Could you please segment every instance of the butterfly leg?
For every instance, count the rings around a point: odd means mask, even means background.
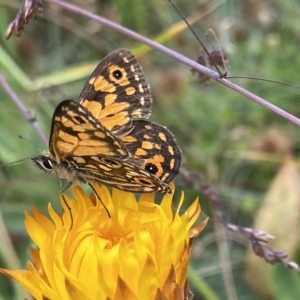
[[[60,184],[60,193],[67,208],[70,214],[71,221],[71,225],[70,230],[72,229],[73,225],[73,218],[71,210],[71,207],[70,207],[65,199],[64,194],[63,194],[72,184],[72,182],[69,182],[66,187],[63,188],[62,183],[62,182],[63,181],[59,180]],[[63,208],[61,214],[65,211],[64,210]]]
[[[59,179],[60,185],[60,193],[64,193],[65,191],[69,189],[72,184],[72,182],[68,182],[68,184],[64,187],[63,188],[62,180]]]
[[[61,191],[61,195],[66,206],[70,214],[71,221],[71,225],[69,230],[71,230],[73,226],[73,217],[71,211],[71,207],[70,207],[65,199],[64,195]],[[62,213],[64,210],[63,208],[63,210]]]
[[[106,211],[109,218],[111,218],[111,216],[108,209],[107,208],[101,199],[97,192],[94,188],[91,183],[88,183],[88,184],[94,192],[101,203]]]

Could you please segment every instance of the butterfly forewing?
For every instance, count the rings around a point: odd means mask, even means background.
[[[80,104],[85,107],[113,134],[120,136],[129,132],[132,126],[132,122],[133,118],[144,118],[148,117],[151,111],[151,107],[152,101],[149,87],[145,80],[141,67],[130,51],[126,49],[119,49],[114,51],[104,58],[96,68],[88,80],[79,97]]]
[[[133,128],[129,135],[121,137],[121,139],[132,156],[137,157],[143,160],[141,167],[162,180],[162,181],[167,183],[174,179],[174,177],[178,174],[181,162],[181,152],[171,132],[165,127],[155,123],[144,120],[135,120],[133,123]]]
[[[72,159],[72,157],[91,156],[101,155],[107,157],[113,157],[119,159],[126,159],[129,155],[128,151],[122,142],[117,137],[112,134],[94,118],[88,110],[75,101],[69,100],[65,100],[58,105],[54,113],[52,121],[52,131],[51,129],[49,152],[55,157],[56,161],[61,161],[65,159]]]

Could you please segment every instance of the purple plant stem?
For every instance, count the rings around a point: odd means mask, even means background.
[[[34,121],[35,119],[31,114],[30,112],[25,106],[15,93],[13,90],[6,81],[2,75],[0,75],[0,84],[6,92],[14,102],[20,110],[28,122],[31,123],[34,128],[40,137],[47,146],[48,144],[48,139],[38,126],[36,122]]]
[[[261,105],[273,111],[277,114],[298,125],[300,125],[300,119],[290,114],[282,109],[262,98],[239,86],[233,83],[226,79],[220,77],[218,73],[210,69],[203,66],[179,53],[172,50],[158,43],[120,25],[107,19],[100,16],[94,14],[84,9],[72,4],[63,1],[55,0],[49,0],[47,1],[56,4],[70,11],[74,12],[91,19],[115,30],[134,39],[175,59],[208,76],[235,91],[243,95]]]

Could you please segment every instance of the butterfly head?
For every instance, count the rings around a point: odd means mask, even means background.
[[[53,157],[49,151],[44,151],[39,155],[31,157],[32,160],[38,168],[48,173],[56,175],[59,179],[63,179],[67,180],[68,184],[67,187],[63,187],[63,186],[60,180],[60,182],[62,190],[62,191],[66,190],[69,186],[74,185],[79,185],[83,183],[88,183],[85,179],[81,177],[77,170],[68,163],[68,161],[58,161]]]
[[[45,172],[51,173],[55,172],[55,164],[56,164],[50,157],[50,153],[47,151],[43,152],[41,152],[43,153],[37,156],[34,156],[31,158],[35,165],[42,170],[47,171]]]

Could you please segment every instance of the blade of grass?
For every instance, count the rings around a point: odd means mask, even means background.
[[[98,62],[89,62],[85,63],[81,63],[67,67],[61,70],[48,74],[44,76],[41,76],[33,81],[31,88],[32,91],[36,91],[44,88],[48,88],[53,86],[60,85],[71,82],[81,79],[90,75],[96,66]]]
[[[187,275],[190,283],[196,288],[198,293],[202,294],[206,300],[220,300],[220,298],[218,296],[204,280],[200,277],[198,275],[194,270],[193,268],[189,266],[188,269]]]
[[[15,81],[19,83],[25,90],[29,91],[31,88],[32,82],[29,78],[15,62],[7,53],[1,45],[0,46],[0,62],[7,71]]]

